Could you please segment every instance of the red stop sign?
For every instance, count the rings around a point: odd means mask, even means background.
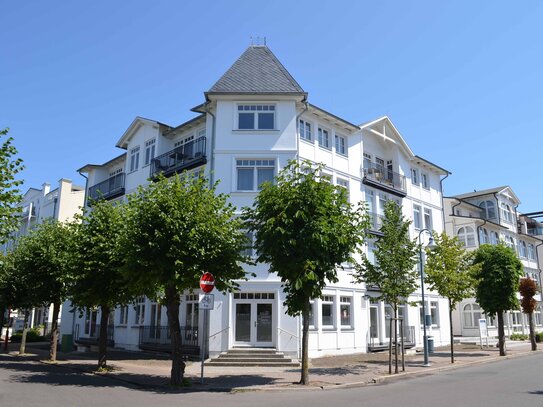
[[[205,272],[202,276],[200,280],[200,286],[201,290],[205,293],[210,293],[214,288],[215,284],[215,280],[213,275],[209,272]]]

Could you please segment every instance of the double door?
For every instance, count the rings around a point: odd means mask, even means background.
[[[235,308],[235,326],[234,330],[235,340],[235,344],[240,345],[264,347],[273,346],[273,302],[238,302],[234,304]]]

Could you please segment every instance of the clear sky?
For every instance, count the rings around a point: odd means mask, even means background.
[[[415,153],[453,172],[444,185],[446,196],[509,184],[522,201],[520,211],[543,210],[541,167],[543,114],[543,3],[538,1],[322,1],[123,1],[0,1],[0,128],[9,127],[26,165],[24,189],[48,181],[54,184],[63,176],[83,185],[84,181],[75,170],[88,163],[102,163],[122,152],[113,146],[137,115],[175,126],[195,115],[189,109],[203,101],[203,94],[250,44],[250,37],[266,36],[269,47],[308,93],[310,102],[357,124],[388,114]]]

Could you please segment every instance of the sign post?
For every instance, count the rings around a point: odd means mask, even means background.
[[[204,311],[203,320],[203,326],[202,328],[203,332],[201,346],[201,384],[204,384],[204,363],[206,352],[206,347],[209,340],[208,336],[208,328],[209,310],[214,308],[214,295],[209,293],[214,290],[215,280],[213,275],[209,272],[205,272],[200,279],[200,288],[204,294],[200,294],[199,299],[199,309]]]
[[[482,319],[484,318],[478,320],[479,325],[480,343],[481,349],[483,349],[483,339],[486,339],[486,346],[488,349],[488,334],[487,323],[486,319]]]

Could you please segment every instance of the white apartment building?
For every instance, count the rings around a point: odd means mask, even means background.
[[[85,188],[81,186],[74,185],[71,180],[62,178],[58,182],[58,187],[51,189],[50,183],[44,183],[41,189],[35,188],[29,188],[23,197],[21,205],[21,222],[18,230],[13,233],[9,241],[1,247],[4,252],[11,250],[16,243],[18,238],[25,235],[37,225],[47,220],[52,219],[62,222],[68,222],[73,221],[75,215],[81,212],[84,204]],[[51,324],[52,308],[50,313],[49,307],[41,307],[33,309],[30,315],[29,324],[30,327],[35,327],[42,324],[48,326]],[[24,312],[19,309],[19,313]]]
[[[266,46],[251,46],[204,95],[206,101],[192,109],[198,115],[176,127],[140,117],[135,119],[116,144],[124,153],[103,164],[83,166],[79,171],[88,174],[87,205],[93,199],[121,200],[160,171],[167,177],[182,171],[203,172],[212,182],[219,180],[218,192],[229,194],[232,203],[239,209],[252,204],[262,182],[270,180],[292,159],[303,159],[326,164],[325,172],[334,183],[347,188],[352,202],[366,201],[372,214],[372,235],[377,236],[385,201],[392,198],[401,204],[406,217],[414,220],[411,237],[416,238],[423,229],[443,231],[441,181],[447,171],[415,155],[387,116],[359,126],[308,103],[308,95]],[[186,345],[198,347],[204,337],[209,336],[209,355],[213,356],[235,347],[269,347],[297,356],[300,346],[301,320],[287,315],[280,279],[269,272],[266,263],[248,267],[257,277],[240,282],[239,292],[224,294],[215,292],[215,306],[211,313],[207,335],[198,332],[202,317],[198,312],[198,291],[183,294],[180,315]],[[386,347],[389,337],[387,318],[391,307],[375,299],[378,294],[373,287],[353,283],[350,270],[339,270],[339,282],[326,286],[322,298],[313,300],[310,339],[310,356],[372,351]],[[168,344],[165,309],[141,296],[133,306],[118,308],[113,315],[111,340],[116,347],[128,349],[156,349]],[[430,292],[427,299],[434,323],[430,329],[436,345],[448,343],[447,301]],[[420,307],[406,306],[400,311],[405,320],[405,336],[409,346],[422,346]],[[79,343],[97,336],[97,312],[91,311],[75,322],[74,333]],[[371,259],[374,239],[369,239],[367,250]],[[420,293],[416,293],[408,300],[421,302]],[[63,333],[71,334],[71,327],[63,326]],[[422,233],[423,242],[427,242],[427,233]]]
[[[444,198],[444,207],[446,231],[450,236],[457,236],[462,244],[469,250],[474,250],[482,244],[498,244],[501,240],[508,246],[514,249],[522,263],[525,275],[530,277],[540,284],[540,266],[537,251],[543,241],[536,236],[542,231],[541,226],[536,220],[517,214],[517,208],[520,204],[520,200],[509,186],[501,186],[495,188],[467,193]],[[479,330],[478,319],[486,318],[490,336],[497,336],[497,320],[492,316],[486,315],[473,297],[463,301],[459,304],[453,314],[453,327],[455,335],[468,336],[479,336]],[[513,310],[506,313],[504,317],[506,335],[516,332],[529,333],[529,328],[526,315],[520,310]],[[535,322],[537,330],[542,328],[541,309],[541,296],[537,295],[538,307],[535,313]]]

